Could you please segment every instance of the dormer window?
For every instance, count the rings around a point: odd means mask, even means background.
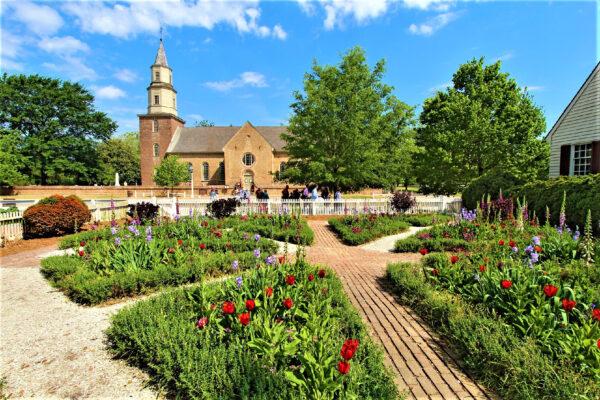
[[[159,105],[160,104],[159,100],[159,96],[157,95],[155,95],[154,98],[154,103],[155,105]]]

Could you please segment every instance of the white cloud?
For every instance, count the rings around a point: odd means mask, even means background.
[[[21,0],[21,1],[8,2],[7,5],[12,9],[12,13],[7,13],[14,19],[26,25],[29,30],[39,35],[51,35],[57,32],[63,25],[63,19],[57,11],[46,5]]]
[[[91,67],[87,66],[81,58],[68,55],[61,58],[61,63],[59,64],[46,62],[41,65],[48,69],[64,74],[69,78],[76,81],[83,80],[95,80],[97,76],[96,72]]]
[[[222,24],[234,27],[238,32],[254,34],[263,37],[271,37],[281,38],[280,34],[274,33],[274,29],[259,24],[260,11],[256,6],[259,0],[244,0],[236,2],[224,1],[211,1],[195,0],[191,1],[175,0],[167,1],[135,1],[112,3],[114,2],[66,2],[62,8],[66,13],[75,16],[77,24],[86,32],[105,34],[123,38],[128,38],[141,33],[158,33],[160,26],[169,27],[199,27],[212,30],[215,25]]]
[[[434,93],[440,91],[445,91],[448,87],[452,87],[453,86],[453,82],[452,81],[448,81],[448,82],[443,83],[429,88],[428,91],[432,93]]]
[[[201,121],[205,119],[202,115],[198,114],[189,114],[188,117],[191,120],[197,121]]]
[[[1,57],[0,60],[0,72],[11,71],[21,71],[24,69],[24,65],[21,63],[7,58]]]
[[[527,86],[526,88],[528,92],[541,91],[542,91],[546,88],[543,86],[539,86],[533,85],[531,86]]]
[[[87,44],[71,36],[65,36],[63,37],[58,37],[44,38],[38,43],[38,47],[47,52],[60,55],[70,55],[79,52],[88,52],[89,48]]]
[[[403,0],[404,5],[409,8],[415,8],[423,10],[427,10],[444,11],[448,10],[455,2],[454,0]]]
[[[356,22],[361,23],[380,16],[386,13],[389,5],[392,2],[388,0],[370,0],[366,1],[360,0],[321,0],[320,3],[323,7],[325,11],[326,17],[324,21],[324,26],[326,30],[331,30],[338,26],[343,26],[344,19],[351,16]]]
[[[101,87],[93,87],[95,94],[96,98],[103,99],[116,99],[127,96],[123,90],[112,85]]]
[[[514,58],[514,53],[509,51],[510,52],[508,52],[497,57],[492,60],[492,62],[502,61],[501,62],[507,61],[513,58]]]
[[[439,14],[427,20],[423,23],[419,24],[411,24],[408,29],[410,33],[417,35],[430,36],[447,25],[451,22],[458,18],[458,13],[448,12],[446,13]]]
[[[125,68],[123,69],[119,69],[114,75],[118,80],[129,83],[136,81],[138,78],[137,74],[135,72]]]
[[[287,37],[287,32],[283,29],[281,25],[277,24],[273,27],[273,35],[277,38],[281,40],[285,40]]]
[[[256,72],[249,71],[241,73],[238,78],[226,81],[218,81],[206,82],[204,85],[214,90],[221,91],[228,91],[232,89],[246,86],[257,87],[265,87],[269,85],[267,85],[265,76]]]

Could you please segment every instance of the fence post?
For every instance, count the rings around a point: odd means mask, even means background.
[[[440,196],[441,198],[441,202],[442,208],[441,206],[441,211],[443,214],[446,210],[446,197],[442,195]]]
[[[267,200],[267,214],[271,214],[271,200],[269,200],[271,199]]]

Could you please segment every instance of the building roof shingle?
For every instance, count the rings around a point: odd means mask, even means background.
[[[178,129],[172,139],[167,152],[170,153],[220,153],[229,140],[240,130],[241,126],[213,126],[211,127],[196,127],[182,128]],[[253,126],[276,151],[284,151],[285,141],[281,138],[281,134],[287,130],[287,126]]]

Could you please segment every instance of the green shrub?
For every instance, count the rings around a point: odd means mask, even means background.
[[[432,327],[446,338],[458,354],[464,366],[487,386],[497,391],[501,397],[509,399],[542,399],[546,400],[583,398],[594,399],[600,392],[600,385],[592,379],[583,376],[576,372],[571,365],[550,360],[531,339],[521,339],[518,333],[501,319],[463,301],[460,297],[444,291],[434,290],[427,282],[420,267],[413,264],[405,264],[388,265],[388,278],[393,282],[402,302],[412,308]]]
[[[29,238],[55,236],[75,232],[85,223],[91,219],[91,213],[88,208],[82,200],[75,196],[63,197],[59,195],[55,195],[41,200],[36,204],[28,208],[23,214],[24,226],[24,237]]]
[[[524,182],[509,172],[498,171],[492,170],[470,182],[462,192],[462,196],[463,206],[469,210],[473,210],[477,207],[477,203],[481,202],[482,198],[486,199],[488,195],[493,199],[497,198],[501,190],[505,196],[509,196],[515,189],[519,185]]]
[[[392,215],[384,215],[370,214],[368,215],[362,215],[332,218],[328,222],[333,231],[337,233],[341,240],[346,244],[353,246],[359,245],[373,240],[383,236],[395,234],[405,231],[409,228],[409,224],[402,219]]]
[[[314,233],[303,218],[299,215],[282,214],[278,215],[273,215],[251,214],[253,215],[232,216],[223,220],[223,226],[235,229],[243,232],[247,232],[280,241],[285,241],[296,244],[309,245],[313,243],[314,239]]]
[[[403,253],[412,252],[417,252],[422,249],[426,249],[430,252],[455,251],[468,250],[472,247],[470,243],[462,239],[444,238],[420,239],[417,235],[398,240],[395,244],[394,249],[395,252]]]
[[[382,352],[370,339],[359,316],[349,303],[337,278],[328,270],[324,278],[319,278],[316,269],[300,261],[294,265],[284,265],[278,268],[262,267],[243,275],[239,287],[234,279],[204,285],[196,288],[174,290],[124,309],[114,316],[107,334],[111,352],[148,371],[154,383],[167,390],[169,397],[192,399],[225,399],[244,398],[267,399],[349,398],[366,399],[396,399],[398,394],[391,375],[383,365]],[[360,344],[352,360],[349,375],[342,375],[336,370],[342,344],[348,338],[358,339]],[[246,309],[246,299],[255,299],[255,307],[249,313],[249,325],[242,326],[239,317]],[[236,310],[232,316],[221,311],[225,301],[234,302]],[[283,298],[293,298],[293,308],[283,308]],[[296,276],[295,285],[289,285],[285,282],[288,275]],[[200,330],[195,324],[204,316],[207,322]],[[266,297],[265,287],[273,287],[272,297]],[[309,282],[308,274],[318,276]]]
[[[520,198],[524,197],[527,201],[530,212],[534,211],[541,221],[545,220],[546,207],[549,207],[551,216],[550,220],[553,225],[558,225],[559,214],[563,198],[563,193],[566,193],[566,212],[567,224],[573,228],[578,225],[581,231],[584,227],[587,210],[591,210],[595,233],[600,235],[600,174],[583,176],[562,177],[528,183],[519,188],[516,193]]]

